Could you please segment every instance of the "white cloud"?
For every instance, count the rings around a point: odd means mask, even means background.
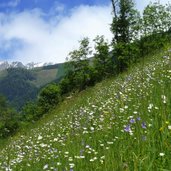
[[[112,20],[111,10],[112,12],[111,5],[105,6],[82,6],[76,7],[69,12],[69,14],[64,16],[61,11],[65,10],[65,6],[61,4],[56,4],[52,9],[56,10],[56,16],[51,10],[49,14],[44,14],[40,9],[36,9],[17,13],[6,14],[0,13],[0,51],[8,52],[8,56],[10,56],[10,60],[16,61],[20,61],[25,63],[33,61],[34,62],[64,62],[69,52],[78,47],[78,40],[84,37],[89,37],[91,40],[95,38],[96,35],[104,35],[109,41],[112,39],[112,35],[110,31],[110,24]],[[141,9],[150,2],[147,0],[142,0],[141,3],[137,2],[137,7]],[[50,16],[47,21],[47,15]],[[0,56],[0,60],[2,60],[2,56]],[[12,2],[19,2],[19,0],[15,0],[17,1]],[[62,13],[59,16],[59,11]],[[165,2],[164,0],[160,1]]]
[[[45,17],[43,13],[39,10],[26,11],[24,12],[8,15],[8,16],[3,14],[3,17],[0,17],[0,23],[2,23],[0,27],[0,37],[1,41],[5,42],[7,48],[9,48],[10,54],[13,58],[12,60],[22,61],[24,63],[32,61],[37,62],[50,62],[50,61],[59,63],[60,62],[64,62],[69,52],[78,46],[78,40],[84,37],[88,37],[92,39],[97,35],[105,35],[108,40],[112,38],[109,25],[111,22],[112,17],[111,14],[111,6],[80,6],[71,10],[70,15],[68,16],[54,16],[47,21],[43,19]],[[13,48],[13,44],[16,40],[20,46]],[[7,19],[4,21],[4,17]]]

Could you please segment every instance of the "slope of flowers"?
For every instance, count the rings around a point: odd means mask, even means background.
[[[127,73],[120,75],[118,78],[107,80],[81,93],[79,96],[65,102],[48,117],[43,119],[36,127],[12,138],[10,142],[5,147],[1,149],[0,156],[0,170],[8,171],[12,170],[17,171],[40,171],[44,170],[61,171],[96,171],[131,170],[167,170],[171,169],[171,81],[171,51],[165,51],[162,55],[152,58],[147,62],[136,67]]]

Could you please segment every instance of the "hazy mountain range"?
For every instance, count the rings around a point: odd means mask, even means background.
[[[0,61],[0,71],[10,68],[20,68],[31,69],[39,67],[47,66],[52,65],[53,65],[55,64],[51,62],[47,63],[39,62],[41,63],[36,63],[32,62],[28,63],[25,65],[21,62],[15,61],[17,62],[12,62],[10,63],[6,61]]]

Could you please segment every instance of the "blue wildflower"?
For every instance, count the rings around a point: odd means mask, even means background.
[[[135,119],[130,119],[130,123],[135,123]]]
[[[146,123],[144,122],[143,121],[141,125],[143,129],[146,129]]]
[[[139,117],[137,117],[137,120],[140,121],[142,119]]]
[[[126,132],[130,132],[131,130],[130,125],[126,125],[128,126],[125,126],[124,131]]]

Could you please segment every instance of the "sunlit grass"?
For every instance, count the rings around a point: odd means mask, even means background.
[[[166,50],[150,58],[116,78],[106,80],[98,84],[94,87],[82,92],[76,96],[66,100],[52,112],[45,116],[32,127],[19,133],[13,137],[1,148],[0,157],[0,170],[33,171],[51,170],[58,171],[103,171],[140,170],[144,171],[151,170],[171,170],[171,77],[171,52]]]
[[[36,70],[34,71],[33,69],[33,72],[36,76],[36,80],[32,81],[32,82],[35,86],[40,87],[44,85],[49,83],[50,82],[55,80],[57,76],[58,69],[52,69],[46,70],[40,69],[42,70]]]

